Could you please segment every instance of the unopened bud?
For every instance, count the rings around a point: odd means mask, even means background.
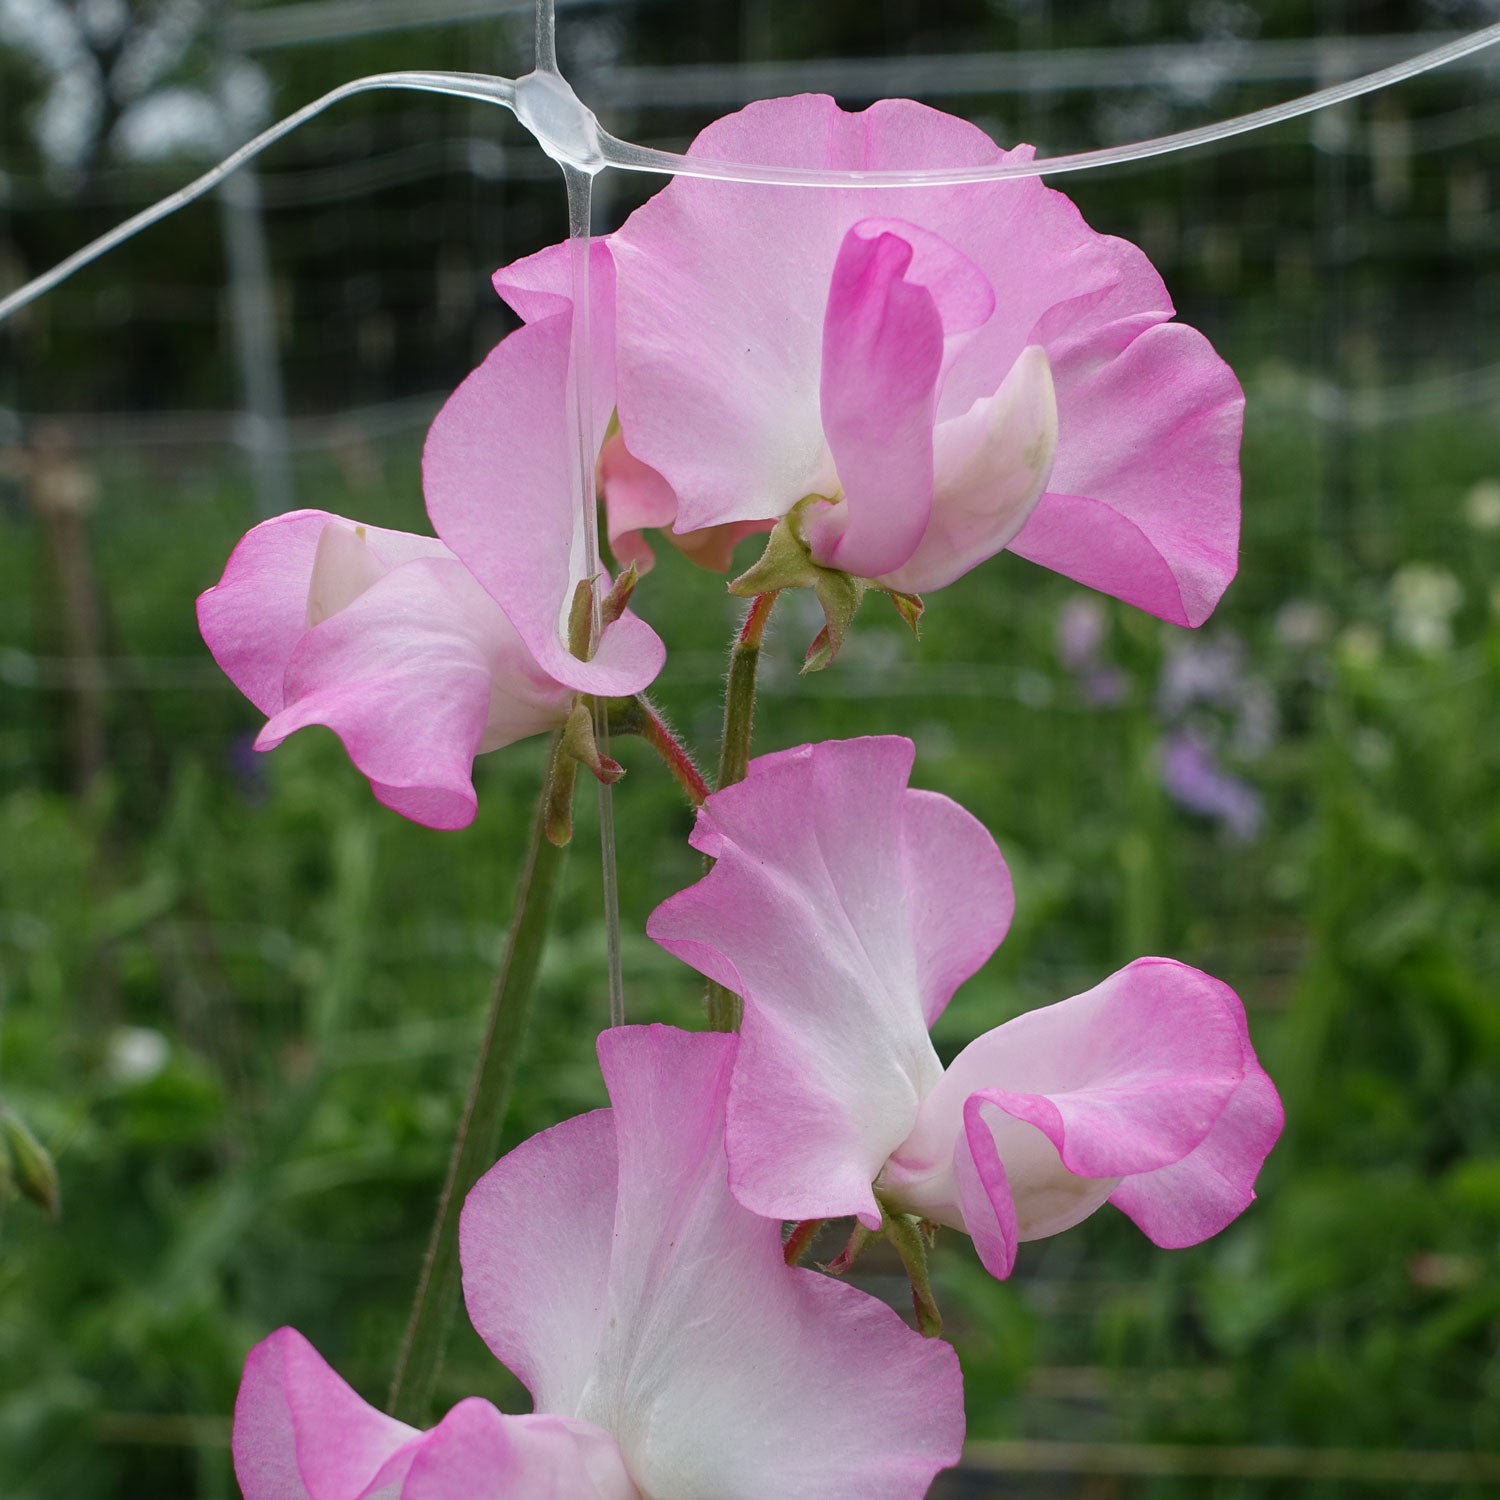
[[[583,579],[576,585],[570,607],[568,631],[569,647],[571,654],[580,660],[591,660],[594,651],[593,629],[593,599],[591,579]]]
[[[61,1202],[58,1176],[51,1156],[24,1124],[8,1107],[0,1110],[0,1128],[14,1174],[15,1183],[22,1193],[55,1218],[60,1215]]]
[[[625,612],[639,579],[639,573],[636,562],[632,561],[617,578],[602,602],[601,610],[602,628],[606,629],[620,619]]]
[[[601,752],[596,739],[592,701],[581,696],[575,702],[562,731],[561,753],[584,765],[603,783],[612,784],[624,776],[624,769],[620,764]]]

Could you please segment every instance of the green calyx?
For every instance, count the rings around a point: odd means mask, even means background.
[[[822,670],[834,660],[867,591],[873,587],[887,594],[901,617],[916,636],[924,604],[918,595],[901,592],[835,568],[826,567],[814,561],[802,531],[803,520],[812,507],[830,503],[825,496],[807,495],[774,526],[762,555],[753,566],[729,584],[730,593],[743,597],[753,597],[789,588],[812,588],[822,608],[825,623],[808,648],[802,672]]]
[[[546,812],[544,826],[547,840],[560,848],[570,841],[572,833],[572,807],[578,765],[586,766],[602,783],[613,784],[624,774],[624,768],[616,761],[601,752],[595,730],[594,698],[578,693],[563,726],[555,740],[548,776]]]
[[[581,579],[576,586],[570,605],[568,629],[569,651],[579,660],[591,660],[598,645],[594,635],[593,607],[595,578]],[[600,603],[600,631],[606,630],[625,613],[639,578],[637,566],[632,561],[615,581]]]
[[[825,625],[809,647],[802,672],[821,670],[833,661],[867,589],[866,581],[837,569],[827,568],[815,562],[802,535],[801,521],[812,506],[829,503],[825,497],[810,494],[797,503],[773,528],[762,556],[753,566],[729,584],[730,592],[741,597],[753,597],[790,588],[812,588],[824,612]]]
[[[932,1288],[927,1262],[927,1252],[934,1245],[938,1226],[916,1215],[898,1210],[877,1190],[876,1200],[881,1212],[881,1227],[873,1232],[857,1221],[847,1244],[837,1257],[822,1268],[837,1276],[847,1273],[871,1242],[883,1238],[891,1244],[901,1261],[911,1286],[915,1313],[919,1329],[925,1337],[939,1337],[943,1326]]]

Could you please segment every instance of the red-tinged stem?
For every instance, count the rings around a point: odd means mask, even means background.
[[[783,1245],[784,1260],[787,1265],[794,1266],[798,1264],[809,1248],[826,1221],[822,1219],[811,1219],[795,1224]]]
[[[656,750],[695,808],[703,804],[711,790],[686,747],[674,736],[670,728],[644,696],[635,699],[631,721],[637,732]]]

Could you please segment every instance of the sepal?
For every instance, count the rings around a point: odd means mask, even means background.
[[[802,672],[821,670],[834,660],[868,587],[866,580],[815,562],[803,534],[803,522],[813,508],[829,504],[824,496],[808,495],[774,526],[760,560],[728,584],[730,593],[749,598],[790,588],[812,588],[822,608],[825,624],[808,648]]]

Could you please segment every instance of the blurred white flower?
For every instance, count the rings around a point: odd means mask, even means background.
[[[1392,578],[1389,594],[1393,618],[1393,630],[1397,639],[1414,649],[1429,654],[1440,654],[1452,648],[1453,640],[1452,619],[1464,601],[1463,589],[1458,579],[1445,569],[1424,562],[1403,566]]]
[[[112,143],[123,157],[137,162],[156,162],[180,155],[206,156],[218,153],[229,145],[221,107],[200,90],[169,86],[137,102],[126,111],[113,132]]]
[[[109,1076],[117,1083],[128,1086],[148,1082],[162,1072],[170,1058],[170,1042],[160,1031],[147,1027],[119,1026],[111,1032],[107,1045],[106,1066]]]
[[[1383,639],[1379,630],[1371,624],[1362,622],[1348,626],[1338,637],[1337,648],[1339,653],[1349,665],[1359,668],[1374,666],[1379,660],[1383,651]]]
[[[1469,524],[1474,530],[1486,533],[1500,531],[1500,480],[1490,478],[1477,482],[1467,493],[1464,504],[1465,515]]]
[[[1314,600],[1297,599],[1289,601],[1278,610],[1273,623],[1273,633],[1279,644],[1296,649],[1307,649],[1323,645],[1332,638],[1336,623],[1334,614],[1326,605]]]

